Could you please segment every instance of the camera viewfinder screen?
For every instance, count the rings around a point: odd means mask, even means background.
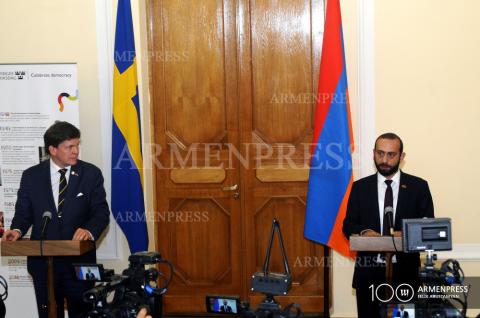
[[[77,279],[80,280],[100,281],[101,279],[101,275],[100,270],[98,265],[76,265],[75,267],[75,271]]]
[[[405,318],[415,318],[415,309],[414,304],[407,303],[404,303],[400,304],[388,304],[387,311],[387,317],[391,317],[396,318],[396,317]]]
[[[210,308],[211,312],[220,313],[225,313],[236,314],[238,313],[237,302],[235,299],[221,298],[210,298]]]

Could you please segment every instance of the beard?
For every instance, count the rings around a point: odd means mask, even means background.
[[[377,170],[381,175],[386,177],[390,176],[394,174],[398,171],[400,163],[400,159],[396,164],[392,166],[385,164],[378,164],[376,161],[375,164]]]

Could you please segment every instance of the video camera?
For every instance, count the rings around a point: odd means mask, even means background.
[[[75,270],[78,279],[85,280],[100,281],[102,283],[84,293],[83,297],[84,301],[93,305],[93,309],[84,316],[87,318],[104,317],[113,318],[126,317],[124,318],[135,317],[141,308],[146,308],[149,314],[154,318],[160,318],[162,315],[162,296],[166,291],[172,277],[173,272],[173,268],[170,262],[161,258],[160,254],[153,252],[138,252],[129,257],[129,267],[123,271],[121,275],[116,275],[113,270],[104,270],[102,264],[74,264]],[[151,265],[165,263],[169,268],[169,275],[166,277],[154,267],[145,268],[145,265]],[[157,283],[160,278],[164,279],[164,286],[158,286]],[[107,298],[113,293],[114,295],[110,302]]]
[[[226,314],[245,317],[248,318],[295,318],[299,317],[301,312],[299,304],[288,304],[282,311],[279,304],[279,303],[272,299],[267,298],[259,305],[257,309],[251,309],[248,302],[242,302],[238,296],[208,295],[210,296],[206,296],[206,308],[208,313],[221,314]]]
[[[464,274],[458,261],[453,259],[449,259],[442,263],[439,269],[434,266],[438,256],[433,251],[446,251],[452,249],[451,220],[448,218],[432,218],[428,219],[403,219],[403,241],[404,251],[408,253],[413,252],[423,251],[427,252],[425,265],[420,269],[419,274],[421,285],[417,293],[417,300],[415,304],[415,314],[419,317],[466,317],[468,292],[469,286],[464,284]],[[446,295],[445,291],[455,290],[457,292]]]
[[[262,271],[254,273],[251,280],[251,291],[260,292],[267,296],[259,305],[257,309],[250,309],[249,304],[245,302],[241,302],[239,296],[206,296],[206,306],[207,312],[212,313],[239,315],[250,318],[297,318],[301,313],[299,304],[289,304],[282,310],[280,305],[274,298],[275,295],[286,295],[290,289],[292,284],[292,278],[287,259],[280,227],[278,220],[273,219],[270,239]],[[271,251],[275,234],[278,231],[279,240],[285,271],[284,273],[276,273],[268,271]],[[291,312],[295,309],[296,313]]]

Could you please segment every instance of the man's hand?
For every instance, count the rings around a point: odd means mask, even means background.
[[[147,315],[147,310],[144,308],[142,308],[138,313],[136,318],[152,318],[152,316],[151,315]]]
[[[381,234],[373,230],[366,230],[361,233],[361,236],[368,237],[380,237],[381,235]]]
[[[72,240],[80,240],[78,241],[92,240],[93,238],[91,234],[88,230],[80,228],[78,228],[75,232],[73,236]]]
[[[15,241],[19,239],[21,235],[18,231],[14,230],[6,230],[3,235],[2,240],[5,241]]]

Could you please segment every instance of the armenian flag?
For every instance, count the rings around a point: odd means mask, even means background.
[[[328,246],[346,256],[353,256],[349,249],[348,241],[342,233],[342,227],[345,216],[348,199],[353,181],[352,164],[353,138],[349,102],[340,5],[339,0],[328,0],[320,67],[319,85],[317,94],[313,145],[308,187],[304,236],[309,239]]]

